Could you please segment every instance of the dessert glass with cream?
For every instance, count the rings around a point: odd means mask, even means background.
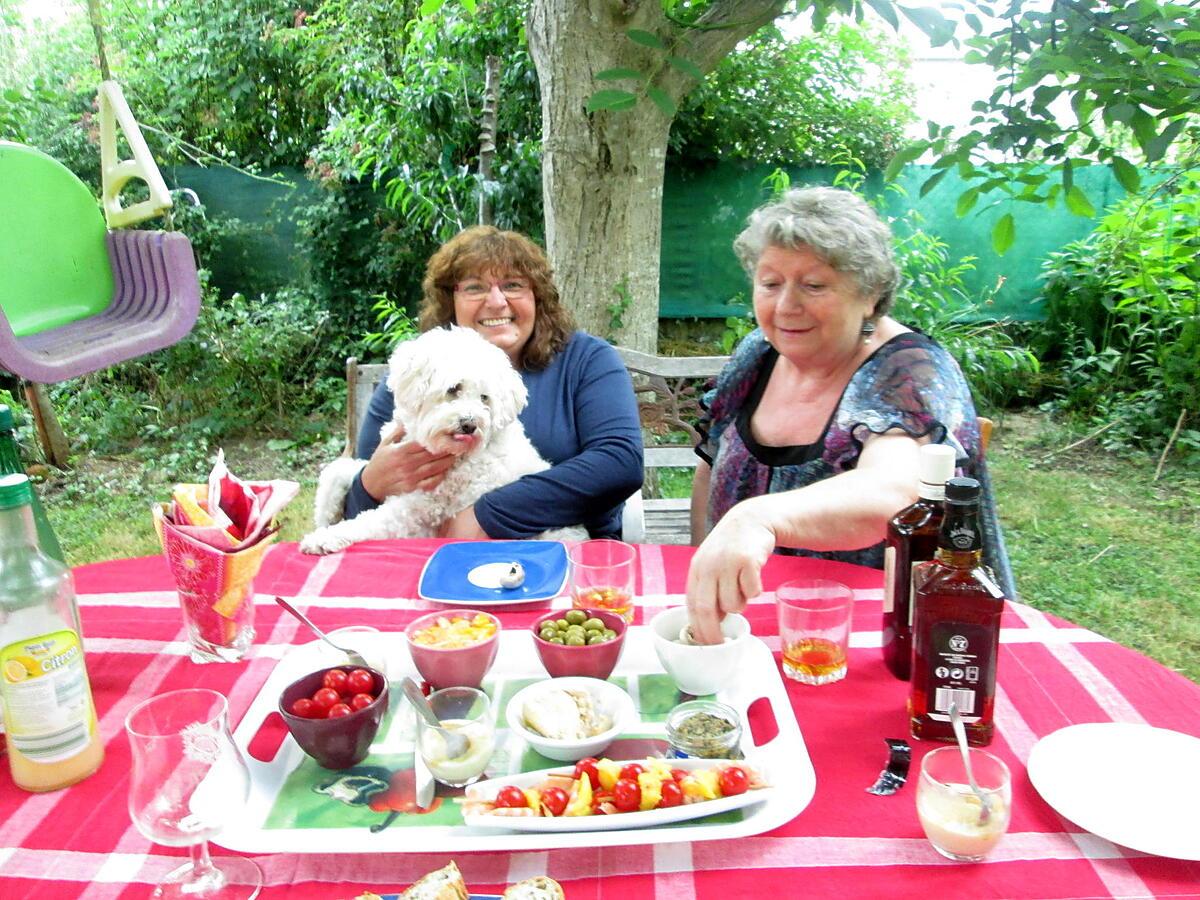
[[[418,716],[417,749],[429,770],[436,780],[450,787],[463,787],[481,778],[492,757],[495,747],[495,731],[490,700],[484,692],[475,688],[451,687],[429,694],[428,701],[440,723],[440,727],[434,727]],[[468,744],[464,753],[454,757],[449,756],[443,731],[453,731],[467,738]]]
[[[996,845],[1007,831],[1011,813],[1011,775],[1005,763],[989,752],[976,748],[969,748],[973,772],[987,804],[972,790],[964,768],[961,752],[957,746],[946,746],[928,752],[922,761],[916,800],[918,817],[928,839],[938,852],[952,860],[970,862],[982,860]]]

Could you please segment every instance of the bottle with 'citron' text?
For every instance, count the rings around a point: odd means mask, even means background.
[[[31,507],[31,486],[26,475],[0,475],[0,701],[6,723],[9,761],[14,782],[23,789],[37,792],[54,790],[74,784],[98,769],[104,754],[84,658],[71,572],[40,550]]]

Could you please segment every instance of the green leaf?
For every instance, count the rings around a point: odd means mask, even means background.
[[[651,86],[646,89],[647,96],[667,118],[673,118],[677,112],[677,107],[675,103],[667,93],[660,88]]]
[[[1069,210],[1076,215],[1083,217],[1094,217],[1095,213],[1094,207],[1083,191],[1077,185],[1073,185],[1066,191],[1066,204]]]
[[[1015,238],[1015,223],[1011,213],[1005,213],[994,225],[992,231],[992,243],[994,251],[999,255],[1004,255],[1013,245]]]
[[[594,76],[596,80],[606,81],[632,79],[641,79],[645,76],[642,72],[630,68],[618,67],[600,71]]]
[[[267,441],[266,448],[272,451],[277,452],[289,449],[296,446],[297,441],[289,439],[272,439]]]
[[[632,108],[636,103],[637,99],[636,95],[627,91],[615,89],[607,89],[596,92],[590,96],[585,108],[586,112],[591,113],[603,110],[620,110]]]
[[[1161,159],[1182,129],[1186,121],[1183,117],[1168,123],[1159,134],[1146,143],[1143,147],[1148,162],[1155,162]]]
[[[927,179],[922,185],[919,192],[919,196],[923,197],[931,191],[942,180],[946,177],[950,170],[947,168],[939,171]]]
[[[1112,166],[1115,176],[1120,184],[1128,193],[1133,194],[1138,193],[1140,186],[1140,175],[1136,167],[1120,156],[1113,156],[1112,161]]]
[[[939,10],[929,7],[899,7],[900,11],[915,25],[928,36],[932,47],[938,47],[950,41],[954,32],[954,26]]]
[[[693,62],[683,57],[675,56],[668,56],[667,61],[670,65],[679,71],[690,76],[695,79],[700,81],[704,80],[704,72]]]
[[[1062,183],[1064,190],[1069,192],[1072,188],[1074,184],[1073,175],[1073,168],[1074,164],[1072,159],[1065,159],[1062,165]]]
[[[893,181],[898,175],[904,166],[920,157],[927,147],[927,142],[920,141],[906,146],[899,150],[889,163],[885,171],[884,177],[886,181]]]
[[[978,199],[980,192],[978,188],[970,188],[959,196],[956,206],[956,216],[960,218],[964,217],[975,205]]]
[[[899,20],[896,14],[894,5],[888,0],[868,0],[869,5],[878,15],[891,25],[894,30],[899,30]]]
[[[476,11],[477,5],[477,0],[461,0],[463,6],[468,12],[468,13],[473,15]]]
[[[660,50],[667,50],[666,44],[654,33],[639,29],[630,29],[626,31],[626,36],[632,41],[642,46]]]
[[[443,5],[444,0],[423,0],[420,9],[420,15],[424,17],[430,16],[439,11]]]

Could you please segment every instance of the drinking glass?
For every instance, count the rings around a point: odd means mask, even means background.
[[[916,797],[918,817],[929,841],[940,854],[955,861],[981,861],[995,846],[1007,830],[1011,813],[1011,775],[1004,762],[989,752],[976,748],[969,748],[972,770],[978,785],[987,799],[987,812],[970,786],[959,746],[946,746],[931,751],[923,757]]]
[[[782,667],[785,675],[804,684],[821,685],[839,681],[846,676],[853,601],[853,591],[841,582],[817,578],[805,578],[789,581],[779,586],[776,592],[778,620],[782,651]]]
[[[621,615],[627,623],[632,622],[634,613],[633,603],[636,555],[634,547],[621,541],[609,539],[586,540],[568,548],[570,564],[573,607],[583,609],[602,609]]]
[[[209,856],[208,841],[241,812],[249,793],[249,771],[229,732],[226,698],[213,690],[193,688],[167,692],[144,701],[132,709],[124,722],[133,754],[128,806],[133,824],[144,837],[164,846],[189,846],[192,860],[167,875],[152,894],[157,898],[203,898],[207,900],[248,900],[258,895],[262,885],[262,872],[252,860],[236,857],[221,858],[218,866]]]
[[[440,724],[438,728],[428,723],[423,716],[417,716],[418,729],[417,747],[422,759],[436,780],[450,787],[464,787],[481,778],[493,754],[495,746],[495,731],[489,696],[479,689],[467,687],[448,687],[429,694],[428,702]],[[443,729],[465,736],[468,740],[467,751],[452,759],[447,753]]]

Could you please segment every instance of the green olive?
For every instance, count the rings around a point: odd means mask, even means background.
[[[607,642],[609,639],[602,633],[592,633],[587,639],[587,645],[593,645]]]
[[[570,635],[565,640],[567,646],[582,646],[586,645],[586,640],[584,637],[577,635]]]
[[[550,642],[558,644],[565,644],[567,640],[557,635],[550,639]]]
[[[586,613],[582,610],[576,609],[571,609],[566,612],[564,616],[565,619],[568,624],[580,624],[580,625],[586,621],[587,617]]]
[[[604,631],[605,627],[604,622],[598,618],[593,617],[586,620],[583,624],[584,629],[590,631]]]
[[[569,623],[565,618],[561,618],[554,621],[555,627],[561,631],[565,631]]]
[[[616,639],[617,635],[615,631],[611,629],[605,629],[604,634],[606,639],[609,640]]]

